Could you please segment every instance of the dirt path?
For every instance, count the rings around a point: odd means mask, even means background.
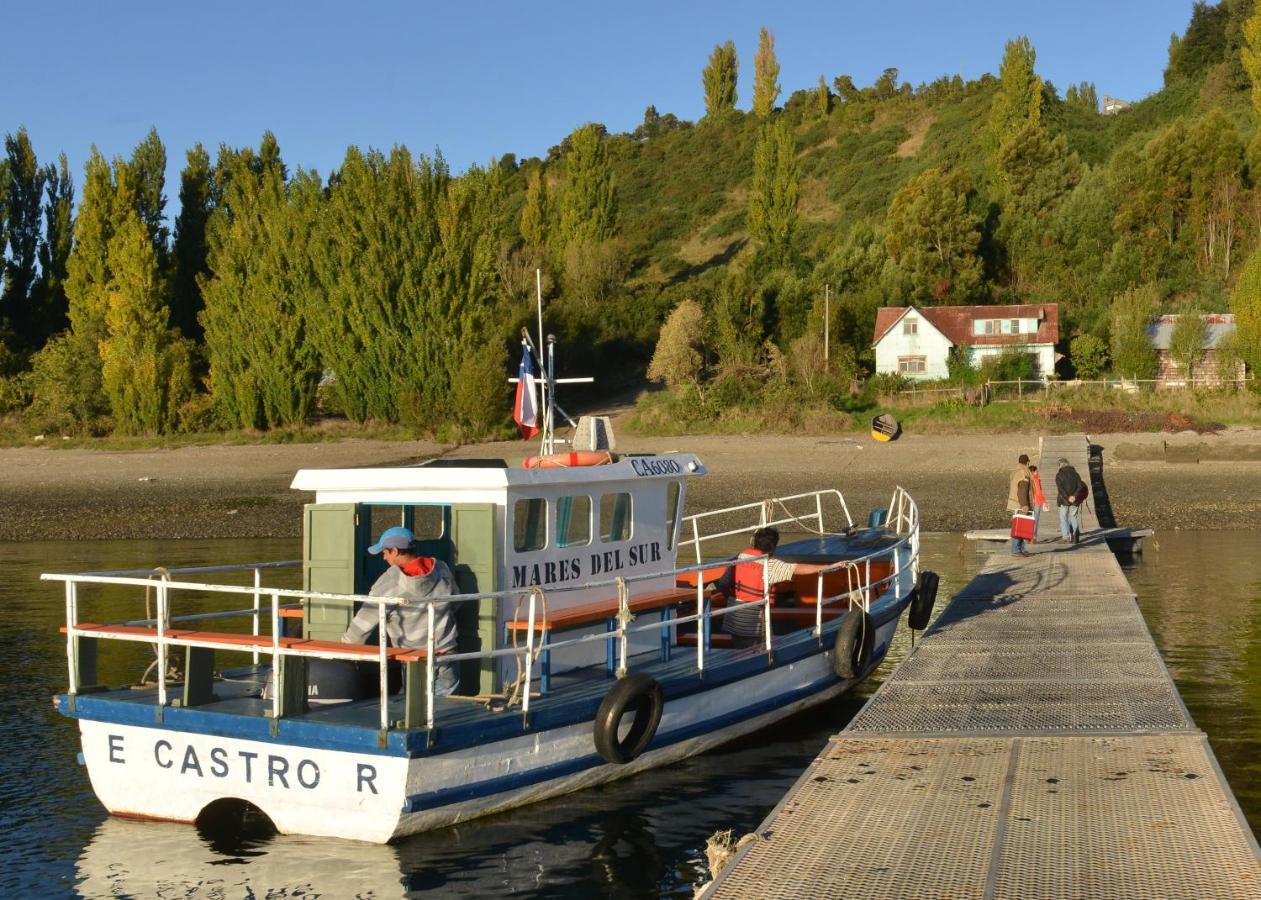
[[[0,541],[111,538],[163,539],[225,537],[291,537],[300,535],[302,504],[311,498],[288,488],[296,469],[404,465],[447,453],[447,448],[432,443],[350,440],[322,444],[227,445],[144,451],[63,450],[46,447],[0,449]],[[927,530],[950,530],[1003,525],[1007,473],[1019,453],[1037,454],[1037,435],[905,435],[893,444],[878,444],[864,437],[698,436],[683,438],[638,438],[621,431],[618,449],[634,452],[691,450],[704,460],[710,475],[692,481],[688,502],[691,511],[834,486],[842,487],[857,519],[873,507],[885,505],[894,484],[899,482],[918,500]],[[1111,450],[1121,445],[1159,448],[1163,441],[1261,446],[1261,430],[1231,429],[1220,435],[1098,435],[1092,439],[1105,448],[1105,473],[1118,522],[1158,528],[1261,528],[1261,462],[1166,463],[1162,460],[1117,459]],[[453,457],[502,457],[514,461],[535,450],[533,444],[510,442],[461,447],[447,454]]]

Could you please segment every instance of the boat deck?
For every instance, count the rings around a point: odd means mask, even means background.
[[[1134,593],[1101,535],[1075,546],[1039,542],[1025,558],[996,552],[945,609],[921,642],[841,734],[836,735],[717,880],[707,897],[956,897],[1001,898],[1131,897],[1261,897],[1261,852],[1206,741],[1183,704],[1142,618]],[[1049,472],[1061,455],[1087,473],[1087,441],[1081,436],[1046,440],[1042,460]],[[1051,539],[1059,526],[1044,515],[1039,538]],[[1098,529],[1094,508],[1083,509],[1083,530]]]

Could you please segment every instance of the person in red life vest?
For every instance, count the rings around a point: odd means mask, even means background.
[[[449,567],[441,560],[421,555],[413,534],[408,528],[392,527],[382,532],[378,542],[367,549],[369,553],[382,556],[389,567],[372,586],[368,595],[419,601],[450,596],[455,593],[455,580]],[[386,621],[383,630],[390,645],[409,648],[425,648],[428,640],[428,616],[424,602],[412,606],[386,608]],[[457,627],[450,603],[434,602],[434,646],[436,651],[453,651],[457,644]],[[341,639],[344,643],[363,643],[379,626],[379,610],[376,604],[364,602]],[[454,665],[438,664],[435,673],[435,696],[451,695],[457,685],[457,674]]]
[[[825,566],[813,564],[790,563],[772,556],[779,543],[779,533],[774,527],[763,527],[754,532],[751,546],[738,554],[737,561],[715,585],[737,604],[737,608],[722,617],[724,631],[735,637],[737,646],[750,646],[759,640],[764,640],[765,612],[761,606],[739,608],[739,604],[763,601],[766,587],[789,581],[797,574],[814,574]],[[775,595],[771,593],[771,605],[775,604]]]

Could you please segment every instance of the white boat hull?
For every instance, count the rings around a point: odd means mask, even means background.
[[[80,719],[83,753],[95,792],[111,814],[192,823],[210,803],[230,798],[249,802],[268,816],[280,832],[339,837],[377,843],[512,808],[628,776],[700,753],[839,695],[858,682],[837,680],[833,674],[830,650],[667,702],[653,748],[625,766],[606,763],[595,754],[590,721],[441,754],[441,732],[432,753],[410,759],[400,755],[322,750],[304,746],[236,739],[150,726],[125,725]],[[875,651],[882,657],[898,624],[896,617],[877,628]]]

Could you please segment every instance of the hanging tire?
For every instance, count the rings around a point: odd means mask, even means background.
[[[908,626],[914,630],[922,630],[926,628],[933,612],[939,584],[939,577],[937,573],[930,571],[922,571],[919,576],[919,583],[913,592],[909,605]]]
[[[857,607],[846,613],[837,632],[834,646],[833,663],[834,672],[839,678],[848,679],[859,677],[866,669],[870,661],[875,637],[875,629],[869,614]]]
[[[594,721],[594,741],[597,752],[609,763],[624,764],[631,762],[645,751],[655,735],[663,713],[664,697],[661,687],[656,680],[642,673],[631,673],[618,680],[601,703]],[[633,713],[633,718],[625,736],[621,735],[623,718],[629,713]]]

